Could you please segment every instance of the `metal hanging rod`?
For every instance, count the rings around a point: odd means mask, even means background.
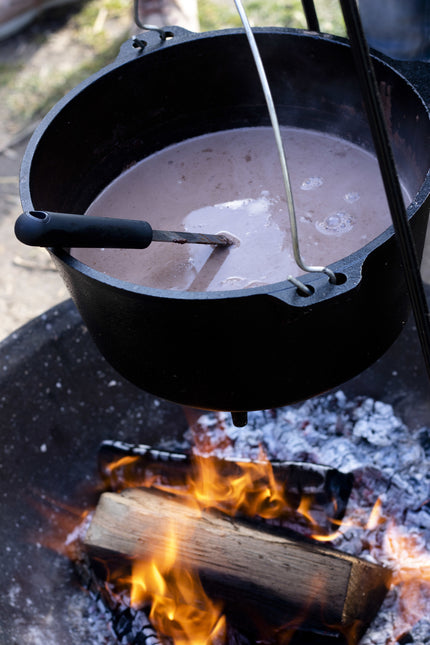
[[[320,30],[319,23],[313,0],[302,0],[302,6],[305,16],[307,24],[309,30],[319,32]]]
[[[430,315],[411,229],[404,204],[399,180],[392,151],[386,123],[380,99],[375,75],[356,0],[339,0],[364,103],[389,207],[404,269],[404,273],[427,373],[430,379]],[[318,19],[314,20],[315,8],[313,0],[301,0],[309,29],[315,30]]]

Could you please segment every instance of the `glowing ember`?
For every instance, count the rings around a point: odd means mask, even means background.
[[[396,586],[399,597],[399,613],[394,630],[392,642],[394,643],[425,615],[427,616],[430,599],[430,554],[427,550],[422,535],[416,532],[412,532],[397,526],[390,520],[383,537],[382,550],[380,557],[393,570],[393,586]]]
[[[417,581],[424,582],[430,586],[430,554],[426,553],[425,548],[425,544],[421,536],[416,533],[410,533],[405,530],[390,523],[384,537],[384,551],[394,573],[393,584],[409,584]]]

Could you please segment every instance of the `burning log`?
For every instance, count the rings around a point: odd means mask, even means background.
[[[357,637],[363,633],[376,614],[388,588],[391,573],[385,568],[304,539],[293,538],[280,528],[243,520],[233,520],[223,515],[200,511],[197,507],[187,506],[168,496],[141,489],[127,489],[121,494],[105,493],[101,497],[85,539],[85,546],[90,557],[110,561],[127,558],[150,560],[161,549],[170,550],[165,531],[167,525],[174,523],[178,554],[195,570],[199,572],[203,582],[219,592],[230,602],[238,602],[259,610],[268,620],[278,625],[283,624],[293,611],[305,617],[306,626],[328,630],[327,625],[336,631],[353,630]]]
[[[129,600],[124,593],[118,591],[113,584],[106,581],[102,571],[97,571],[86,554],[81,553],[79,558],[75,562],[75,569],[81,583],[92,599],[99,613],[103,616],[119,643],[127,643],[127,645],[164,645],[170,643],[169,639],[162,639],[157,633],[149,619],[147,611],[140,609],[136,610],[131,607]],[[232,626],[228,624],[226,645],[250,645],[249,641]]]
[[[269,464],[275,480],[281,484],[283,495],[288,504],[282,519],[289,518],[296,524],[303,520],[303,515],[299,519],[297,511],[305,498],[308,504],[307,513],[314,518],[320,529],[330,532],[344,516],[353,483],[353,476],[324,465],[286,461],[270,461]],[[98,461],[99,473],[106,487],[114,491],[119,491],[128,486],[163,486],[185,488],[188,480],[195,475],[197,460],[192,455],[155,449],[145,445],[138,445],[115,441],[103,441],[99,448]],[[241,474],[241,467],[251,462],[244,460],[238,462],[231,459],[211,457],[197,457],[201,464],[210,461],[221,478],[232,478]]]

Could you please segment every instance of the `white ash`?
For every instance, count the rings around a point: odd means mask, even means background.
[[[385,522],[373,530],[364,530],[364,525],[378,497],[382,503],[382,515],[390,518],[407,533],[418,535],[430,560],[430,431],[427,427],[412,431],[395,415],[391,405],[365,397],[348,400],[342,391],[311,399],[300,405],[248,413],[248,424],[242,428],[233,427],[230,415],[222,413],[209,413],[202,415],[193,431],[204,434],[211,446],[224,446],[214,450],[218,457],[246,458],[257,459],[262,448],[270,460],[288,460],[317,463],[354,473],[355,481],[345,519],[352,523],[332,544],[340,550],[390,567],[391,563],[381,546],[386,526]],[[389,593],[377,617],[361,641],[361,645],[385,645],[402,636],[402,642],[417,645],[430,645],[430,619],[424,617],[430,612],[430,594],[427,587],[423,589],[420,597],[426,606],[423,617],[409,616],[402,618],[399,612],[401,602],[399,587],[394,587]],[[225,435],[232,443],[225,448]],[[192,432],[187,436],[192,442]]]
[[[69,592],[64,610],[67,614],[70,629],[73,634],[73,643],[78,643],[92,645],[118,645],[118,640],[113,636],[105,616],[96,605],[92,598],[78,589]],[[20,618],[15,620],[13,624],[13,631],[16,640],[11,643],[2,640],[2,633],[0,624],[0,644],[5,645],[11,645],[18,643],[25,645],[59,645],[59,643],[66,645],[65,636],[57,622],[54,612],[43,617],[34,607],[33,617],[31,622],[24,621]]]
[[[105,608],[101,608],[99,603],[90,595],[83,594],[79,591],[80,601],[75,605],[73,605],[73,609],[76,615],[76,629],[82,629],[85,623],[85,633],[83,637],[82,643],[91,643],[91,645],[117,645],[118,641],[112,631],[108,613]],[[78,596],[77,592],[74,596]]]

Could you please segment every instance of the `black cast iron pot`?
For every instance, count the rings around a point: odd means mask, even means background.
[[[141,388],[163,398],[194,407],[235,411],[275,407],[307,398],[339,384],[356,375],[380,357],[399,334],[408,316],[409,302],[396,241],[391,227],[366,247],[330,266],[338,276],[338,285],[330,284],[326,275],[314,274],[303,277],[314,293],[304,298],[289,281],[252,289],[204,293],[155,290],[123,282],[93,270],[71,257],[65,248],[49,249],[93,338],[104,356],[122,375]],[[157,34],[147,34],[147,45],[142,51],[126,41],[116,61],[80,85],[54,107],[32,137],[22,164],[21,192],[23,209],[83,213],[102,189],[129,166],[157,150],[190,137],[241,126],[269,125],[267,110],[245,35],[239,30],[194,34],[172,27],[171,37],[162,43]],[[340,39],[303,32],[274,28],[255,30],[281,124],[312,129],[342,137],[371,150],[371,138],[348,45]],[[373,59],[399,174],[408,192],[415,197],[408,210],[419,256],[422,251],[429,209],[430,123],[426,106],[414,87],[386,61]]]

